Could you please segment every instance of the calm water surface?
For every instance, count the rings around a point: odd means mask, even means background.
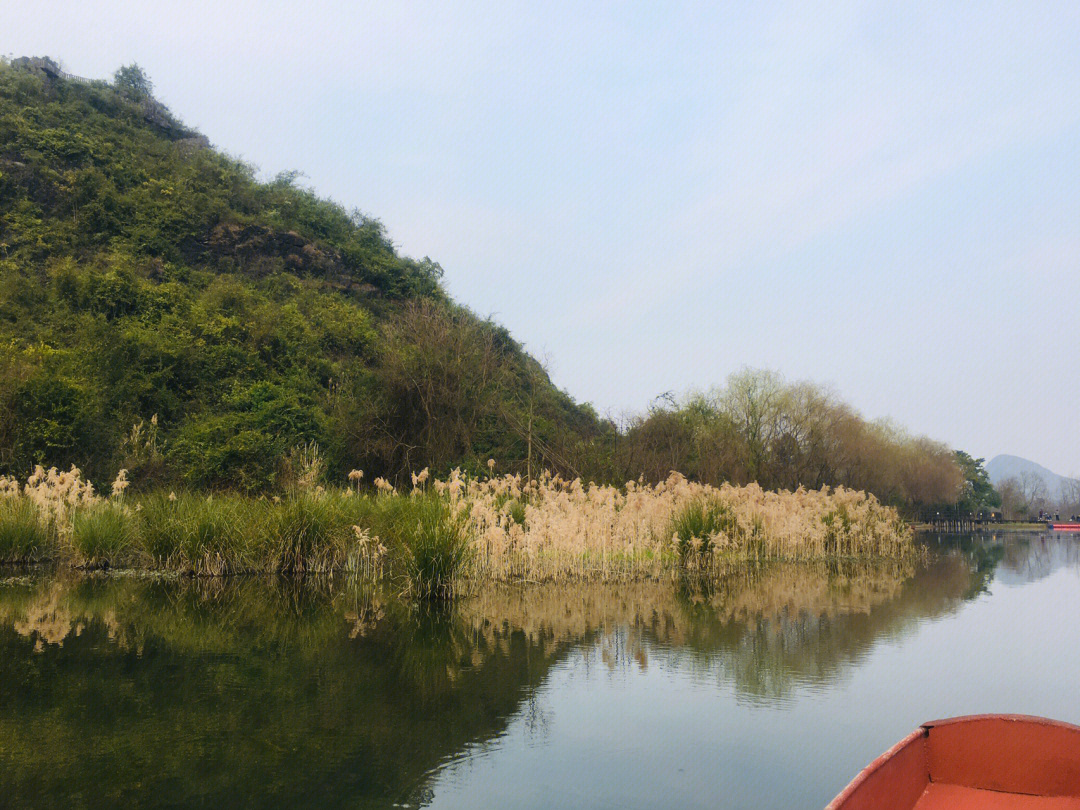
[[[777,566],[737,571],[710,589],[676,584],[488,588],[449,611],[422,610],[338,583],[198,582],[119,576],[78,577],[61,572],[0,573],[0,807],[131,807],[732,808],[820,808],[866,763],[924,720],[974,712],[1023,712],[1080,723],[1080,537],[1050,535],[927,542],[931,550],[926,564]]]

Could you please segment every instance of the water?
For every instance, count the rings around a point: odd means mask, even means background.
[[[867,762],[926,719],[976,712],[1028,712],[1080,723],[1080,537],[1046,536],[929,541],[930,557],[920,566],[780,566],[734,571],[710,591],[671,584],[488,588],[451,611],[422,610],[330,581],[304,585],[259,580],[197,582],[117,575],[88,577],[38,571],[0,573],[0,807],[138,807],[725,808],[821,808]]]

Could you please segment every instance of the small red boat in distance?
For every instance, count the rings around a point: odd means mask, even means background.
[[[1076,532],[1080,532],[1080,523],[1073,522],[1069,523],[1050,523],[1049,525],[1051,529],[1055,531]]]
[[[1015,715],[975,715],[926,723],[864,769],[825,810],[1080,810],[1080,726],[1034,717]]]

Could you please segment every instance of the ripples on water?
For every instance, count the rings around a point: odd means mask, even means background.
[[[0,806],[287,807],[821,807],[866,762],[925,719],[976,711],[1023,711],[1080,722],[1080,539],[1048,536],[929,541],[926,564],[773,565],[732,571],[718,582],[486,587],[452,609],[422,609],[335,581],[201,580],[12,571],[0,581]]]

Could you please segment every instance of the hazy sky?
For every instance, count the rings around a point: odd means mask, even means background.
[[[451,293],[481,315],[493,315],[547,363],[557,384],[610,415],[644,409],[659,393],[709,387],[744,365],[773,368],[789,378],[825,382],[870,418],[888,416],[916,431],[987,457],[1002,451],[1030,457],[1065,475],[1080,472],[1080,10],[1078,2],[607,4],[597,3],[53,2],[1,0],[0,54],[54,56],[72,73],[106,79],[119,65],[137,61],[155,82],[157,96],[223,150],[256,164],[265,176],[296,168],[317,191],[380,218],[403,253],[440,261]]]

